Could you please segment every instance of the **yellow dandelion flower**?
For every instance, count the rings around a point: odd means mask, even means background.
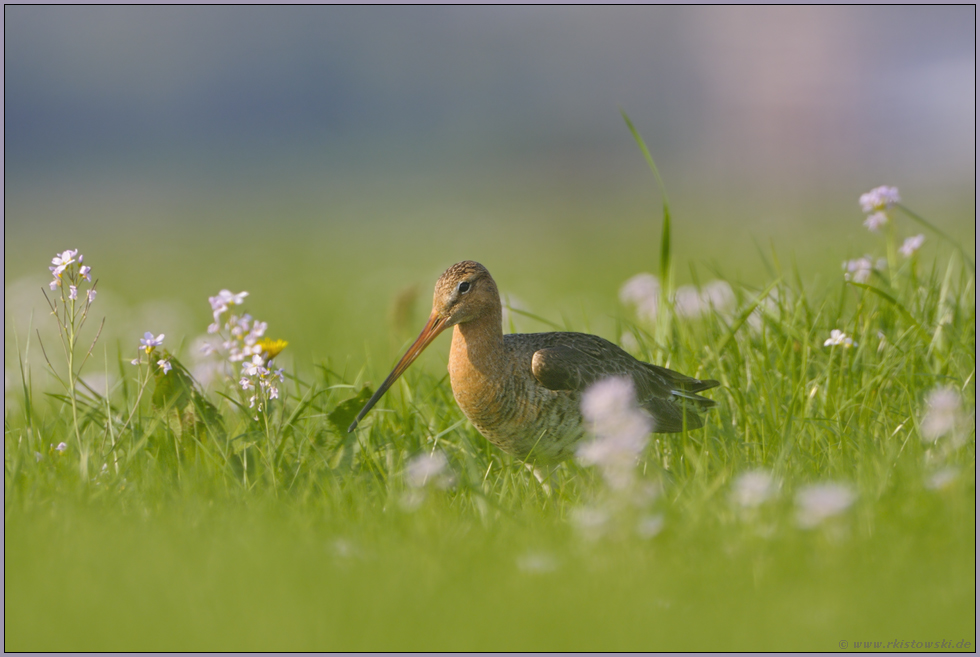
[[[264,338],[255,343],[261,350],[261,355],[268,361],[274,358],[288,345],[287,341],[279,339]]]

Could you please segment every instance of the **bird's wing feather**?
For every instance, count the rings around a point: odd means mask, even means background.
[[[561,334],[541,334],[542,338],[554,336],[568,336],[563,341],[545,340],[532,356],[532,371],[536,379],[548,389],[582,391],[599,380],[613,376],[630,376],[636,385],[638,397],[655,396],[666,398],[670,397],[674,388],[673,381],[662,373],[668,373],[683,377],[679,374],[638,361],[614,344],[597,336],[575,333]]]
[[[568,390],[581,392],[597,381],[612,376],[630,376],[636,388],[638,403],[655,418],[657,432],[675,432],[683,430],[685,423],[688,429],[700,428],[703,424],[697,412],[715,405],[714,401],[694,394],[720,385],[717,381],[695,379],[662,367],[639,361],[612,343],[592,334],[541,334],[531,359],[532,373],[542,386],[552,390]]]

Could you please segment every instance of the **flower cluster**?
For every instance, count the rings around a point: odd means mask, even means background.
[[[922,233],[905,239],[902,245],[898,250],[900,254],[907,258],[911,258],[917,250],[921,248],[925,241],[925,237]]]
[[[730,314],[735,306],[735,295],[730,285],[726,282],[716,280],[706,284],[700,290],[693,286],[682,286],[677,289],[674,298],[674,306],[678,315],[685,318],[696,318],[714,311],[724,315]]]
[[[874,270],[884,270],[887,266],[887,261],[882,258],[876,262],[872,261],[872,256],[866,255],[864,257],[844,262],[841,266],[845,272],[844,276],[845,280],[852,281],[859,283],[866,283]]]
[[[882,258],[875,262],[870,255],[843,262],[844,276],[845,280],[866,284],[875,270],[888,270],[891,277],[896,275],[898,267],[897,256],[900,255],[907,259],[912,258],[925,242],[925,236],[920,234],[909,237],[896,249],[894,242],[896,235],[892,229],[887,236],[888,259]],[[889,221],[889,210],[901,201],[896,187],[881,186],[861,195],[859,202],[862,209],[867,215],[864,224],[870,231],[875,232]]]
[[[629,487],[634,481],[636,462],[647,443],[653,426],[653,419],[637,405],[633,381],[627,377],[613,377],[596,382],[583,393],[581,404],[583,416],[596,437],[592,440],[580,444],[577,450],[577,460],[584,466],[598,466],[610,489],[622,491]]]
[[[259,390],[267,399],[277,399],[279,395],[279,390],[276,384],[284,381],[284,370],[280,368],[274,370],[268,367],[262,355],[256,354],[251,360],[243,363],[241,377],[239,384],[243,390]],[[253,394],[249,400],[250,409],[258,404],[259,411],[262,409],[262,401],[257,394]]]
[[[244,298],[249,294],[246,290],[235,295],[225,288],[219,292],[217,296],[209,297],[209,301],[211,305],[215,322],[209,329],[209,333],[213,333],[217,331],[220,317],[223,313],[228,311],[231,306],[242,305]]]
[[[926,398],[926,409],[920,427],[922,441],[927,443],[936,444],[942,437],[948,437],[948,444],[953,450],[965,443],[965,430],[970,424],[969,420],[962,411],[960,394],[954,389],[946,387],[934,389]]]
[[[808,486],[799,491],[796,497],[797,509],[797,519],[800,526],[805,529],[811,529],[821,524],[824,520],[844,512],[856,501],[856,495],[850,486],[838,483],[824,483]]]
[[[887,210],[901,201],[897,188],[888,186],[880,186],[860,196],[859,202],[863,211],[867,214],[879,211]]]
[[[732,503],[744,509],[753,509],[758,507],[774,496],[777,488],[772,476],[768,471],[759,469],[743,473],[734,480],[730,496]]]
[[[659,280],[650,273],[640,273],[627,280],[620,289],[619,296],[622,303],[634,306],[639,317],[651,322],[656,320],[661,290]]]
[[[414,511],[424,502],[429,488],[447,489],[455,483],[447,458],[443,452],[437,450],[432,452],[420,454],[411,459],[406,466],[404,472],[407,488],[403,493],[400,499],[400,505],[406,511]]]
[[[452,477],[448,473],[448,459],[440,450],[431,453],[421,454],[412,459],[407,465],[405,471],[406,483],[413,488],[421,488],[429,484],[442,488],[448,487],[452,482]]]
[[[572,509],[571,520],[581,535],[591,541],[607,536],[622,536],[625,531],[649,540],[657,535],[664,526],[664,517],[652,508],[661,495],[660,484],[643,480],[638,476],[637,467],[641,455],[647,444],[655,421],[638,405],[633,380],[627,377],[611,377],[596,382],[584,391],[581,401],[582,414],[588,429],[595,437],[579,444],[576,451],[576,459],[582,466],[597,466],[605,484],[604,494],[591,504]]]
[[[217,296],[208,298],[213,312],[214,322],[208,326],[208,334],[217,334],[224,339],[220,347],[227,352],[229,362],[240,362],[250,357],[261,354],[261,348],[257,345],[267,329],[267,324],[253,319],[251,315],[245,313],[240,316],[230,311],[232,307],[241,305],[248,292],[232,293],[228,290],[221,290]],[[209,353],[218,350],[209,343],[203,348]],[[228,317],[222,323],[222,315],[229,313]]]
[[[870,231],[876,231],[888,221],[887,211],[901,200],[896,187],[880,186],[860,196],[859,203],[864,213],[868,215],[864,224]]]
[[[730,314],[735,305],[735,295],[730,285],[724,281],[711,281],[699,289],[694,286],[682,286],[676,290],[671,299],[679,317],[694,319],[714,311],[723,314]],[[645,321],[651,322],[656,321],[661,292],[660,280],[650,273],[640,273],[626,281],[620,289],[619,296],[622,303],[635,307],[637,315]]]
[[[67,283],[68,299],[74,301],[78,299],[78,288],[82,280],[92,283],[91,267],[82,264],[85,257],[75,249],[69,249],[55,256],[52,260],[49,269],[53,278],[48,284],[51,291],[55,291],[60,288],[65,289],[64,283]],[[86,296],[88,305],[94,301],[97,291],[93,288],[87,291]]]
[[[208,334],[215,335],[222,340],[217,343],[205,340],[199,350],[206,356],[220,354],[226,358],[228,363],[242,363],[238,383],[242,390],[255,392],[249,399],[250,407],[262,409],[264,400],[279,398],[279,385],[284,379],[283,369],[274,369],[270,363],[288,344],[285,340],[275,340],[265,337],[267,323],[255,319],[248,313],[236,313],[234,309],[242,305],[249,292],[234,293],[224,288],[215,296],[209,298],[214,320],[208,327]],[[224,374],[231,376],[232,372],[225,369]]]

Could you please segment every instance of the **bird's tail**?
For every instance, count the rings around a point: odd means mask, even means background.
[[[668,382],[672,395],[679,403],[690,402],[700,410],[708,409],[716,405],[714,401],[696,394],[716,387],[720,385],[719,381],[710,379],[702,380],[687,376],[669,369],[654,365],[648,365]]]

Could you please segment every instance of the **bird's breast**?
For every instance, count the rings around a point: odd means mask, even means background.
[[[533,457],[540,460],[553,461],[567,458],[572,445],[581,435],[581,419],[578,394],[570,391],[552,391],[539,384],[531,372],[531,352],[525,353],[511,345],[500,345],[498,355],[503,358],[482,358],[478,351],[454,334],[448,369],[454,396],[463,413],[484,437],[505,451],[520,458]]]

